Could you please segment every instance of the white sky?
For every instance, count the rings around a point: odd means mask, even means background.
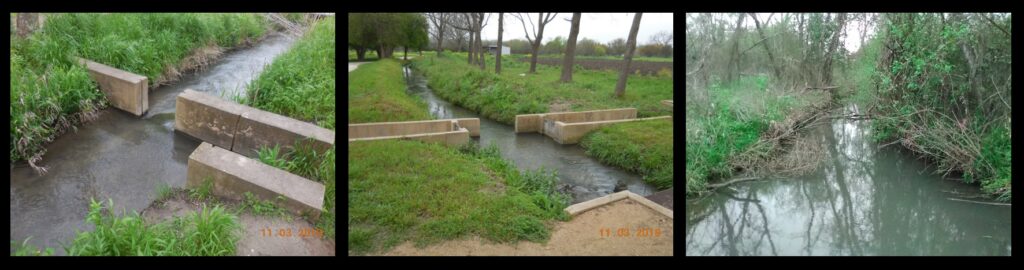
[[[847,20],[846,25],[844,28],[845,35],[844,46],[848,51],[852,53],[859,49],[860,43],[861,28],[863,27],[863,22],[859,20]],[[795,16],[797,13],[776,13],[771,17],[771,21],[767,22],[766,21],[772,13],[755,13],[759,21],[763,24],[762,26],[778,23],[783,19],[785,15]],[[748,17],[744,21],[743,28],[755,29],[754,21]],[[870,37],[874,36],[874,28],[868,28],[865,36]],[[732,20],[734,26],[736,17],[734,16],[729,20]],[[791,17],[792,22],[796,23],[796,17]]]
[[[582,13],[578,40],[585,38],[592,39],[602,43],[606,43],[617,38],[627,39],[631,27],[634,13]],[[643,13],[637,36],[638,44],[647,44],[652,36],[662,30],[673,34],[673,13]],[[572,13],[558,13],[555,18],[544,27],[543,42],[547,42],[558,36],[568,38],[571,27],[571,23]],[[520,21],[509,13],[504,13],[503,40],[519,39],[526,40],[523,27]],[[498,29],[498,13],[492,13],[481,34],[484,40],[496,40]],[[538,18],[538,13],[528,13],[535,28]],[[530,24],[526,23],[527,30],[531,28]],[[534,28],[531,32],[531,39],[533,36]],[[523,18],[527,19],[524,12]]]

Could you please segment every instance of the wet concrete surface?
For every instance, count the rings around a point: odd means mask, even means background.
[[[70,243],[77,230],[87,231],[94,229],[85,220],[90,198],[101,200],[112,199],[118,211],[142,211],[156,198],[156,190],[158,186],[185,187],[188,156],[201,142],[173,130],[175,97],[187,87],[229,99],[234,93],[242,93],[246,84],[256,77],[275,57],[288,49],[294,40],[279,34],[272,34],[254,46],[227,52],[215,64],[200,72],[183,76],[182,80],[150,90],[150,111],[140,119],[126,112],[111,108],[101,111],[97,120],[81,125],[76,131],[65,134],[46,146],[47,150],[40,165],[48,167],[48,173],[40,175],[23,162],[11,166],[10,199],[11,240],[20,242],[31,236],[29,243],[38,247],[53,247],[57,255],[65,254],[60,243]]]
[[[603,164],[585,154],[585,149],[577,145],[561,145],[550,138],[538,133],[514,133],[514,127],[493,121],[467,109],[454,105],[441,98],[434,95],[427,85],[427,79],[416,71],[406,68],[405,71],[408,78],[409,91],[415,95],[420,96],[428,105],[430,113],[438,119],[463,118],[480,118],[480,137],[472,139],[484,147],[495,143],[503,157],[512,161],[522,170],[527,169],[533,170],[543,168],[556,170],[560,181],[559,189],[573,195],[573,203],[585,201],[623,190],[628,190],[642,196],[648,196],[655,192],[656,188],[644,182],[640,176],[621,169]]]

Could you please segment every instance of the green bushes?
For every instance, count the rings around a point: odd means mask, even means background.
[[[1007,14],[948,14],[886,14],[880,38],[885,45],[875,81],[879,102],[877,119],[873,126],[878,142],[900,141],[902,145],[929,158],[936,163],[939,172],[962,172],[967,182],[979,182],[984,190],[1003,200],[1010,200],[1010,123],[1012,108],[1010,102],[1010,38],[993,25],[1008,23],[1010,19]]]

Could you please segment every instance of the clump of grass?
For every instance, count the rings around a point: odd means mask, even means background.
[[[312,122],[322,127],[333,130],[335,125],[335,27],[335,18],[317,21],[303,38],[295,43],[289,51],[277,57],[271,65],[266,68],[260,76],[249,85],[245,104],[305,121]]]
[[[623,123],[607,126],[594,131],[584,137],[580,143],[583,148],[587,149],[587,154],[593,156],[603,162],[611,164],[642,175],[645,181],[654,185],[659,189],[666,189],[673,186],[673,123],[671,119],[651,120]]]
[[[249,208],[254,215],[274,215],[282,217],[288,217],[288,216],[284,208],[277,205],[284,202],[285,198],[280,195],[276,197],[275,201],[271,201],[261,200],[255,197],[255,195],[250,192],[245,192],[243,195],[243,201],[239,211],[244,211]]]
[[[194,189],[189,190],[189,197],[194,200],[201,201],[205,201],[212,197],[212,191],[213,183],[212,178],[206,176],[200,186]]]
[[[75,256],[214,256],[234,255],[235,251],[235,244],[238,240],[241,228],[235,216],[228,213],[220,206],[209,208],[204,205],[202,210],[185,217],[179,217],[174,220],[148,226],[137,212],[120,216],[113,214],[113,203],[109,199],[106,207],[92,199],[86,220],[97,228],[89,232],[78,232],[71,244],[65,247],[68,255]]]

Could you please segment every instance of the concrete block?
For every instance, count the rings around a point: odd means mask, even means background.
[[[470,133],[466,128],[461,128],[456,131],[425,133],[411,134],[407,135],[387,136],[374,137],[354,138],[349,139],[349,143],[354,142],[363,141],[378,140],[399,139],[416,140],[425,142],[440,143],[450,147],[457,146],[467,143],[470,139]]]
[[[144,115],[148,110],[149,101],[148,96],[148,78],[143,76],[118,69],[88,60],[81,58],[77,58],[79,63],[85,65],[89,73],[90,77],[96,81],[100,89],[105,95],[111,106],[133,114],[137,116]]]
[[[273,167],[261,162],[204,142],[189,155],[186,188],[194,188],[202,186],[205,181],[211,181],[213,194],[219,196],[242,201],[245,192],[251,192],[258,199],[272,201],[298,215],[305,213],[315,220],[319,218],[322,211],[325,198],[325,185]],[[279,195],[285,198],[283,202],[276,199]]]
[[[516,115],[514,129],[515,133],[530,132],[541,132],[543,123],[542,116],[545,114],[527,114],[525,115]]]
[[[257,155],[257,151],[261,146],[273,147],[277,145],[283,147],[295,147],[296,142],[307,143],[318,152],[326,151],[333,146],[335,135],[333,131],[318,126],[314,124],[257,109],[246,107],[239,117],[233,145],[230,147],[231,151],[252,157]]]
[[[574,216],[589,210],[615,202],[619,200],[628,199],[635,201],[671,219],[674,219],[673,210],[664,207],[648,199],[627,190],[618,192],[569,206],[565,210],[569,215]]]
[[[396,136],[418,134],[457,131],[452,125],[452,121],[456,121],[460,127],[466,128],[469,132],[470,136],[479,137],[479,118],[460,118],[456,119],[424,120],[420,121],[384,122],[353,124],[348,124],[348,137],[351,139],[359,138],[380,137]]]
[[[249,109],[246,107],[224,99],[189,89],[187,89],[177,96],[175,112],[175,130],[225,149],[231,149],[236,132],[239,119],[241,114]]]

